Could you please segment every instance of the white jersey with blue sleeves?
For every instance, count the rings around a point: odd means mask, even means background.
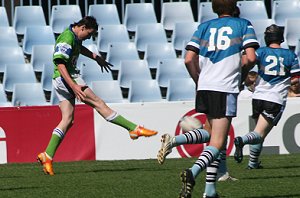
[[[284,105],[286,101],[289,85],[290,87],[290,78],[297,75],[300,70],[298,61],[297,57],[295,53],[288,49],[279,48],[261,47],[256,51],[258,64],[259,67],[258,76],[259,74],[256,84],[255,90],[252,96],[253,99],[259,99],[276,103]]]
[[[241,61],[241,51],[249,47],[257,48],[259,45],[253,27],[249,21],[245,19],[230,17],[223,17],[208,21],[199,25],[192,38],[186,47],[187,50],[191,50],[199,54],[199,61],[201,69],[198,81],[198,90],[208,90],[232,93],[238,93],[239,91],[238,86],[240,81]]]

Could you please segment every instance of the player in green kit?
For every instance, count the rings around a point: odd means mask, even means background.
[[[107,105],[102,99],[95,95],[93,91],[88,87],[80,76],[79,72],[76,68],[76,63],[79,55],[81,54],[95,60],[101,68],[102,72],[104,68],[108,73],[112,65],[104,60],[102,57],[92,52],[82,45],[82,41],[90,38],[98,30],[98,25],[95,18],[90,16],[86,16],[78,22],[71,25],[57,38],[53,56],[54,69],[53,80],[53,85],[60,102],[59,105],[61,111],[62,119],[53,131],[52,136],[45,151],[37,155],[37,159],[43,167],[44,174],[55,175],[52,166],[52,160],[56,151],[68,130],[73,126],[75,103],[75,99],[81,101],[95,109],[103,118],[112,123],[120,126],[129,131],[129,135],[131,139],[136,139],[142,136],[149,137],[157,134],[157,131],[149,130],[126,119],[110,108]]]

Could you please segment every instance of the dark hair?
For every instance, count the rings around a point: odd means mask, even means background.
[[[276,43],[280,44],[280,43],[284,42],[283,29],[283,28],[274,24],[273,24],[269,26],[268,26],[265,31],[264,33],[264,37],[266,45],[268,46],[272,43]]]
[[[87,29],[92,29],[96,30],[98,29],[98,25],[96,19],[92,16],[86,16],[79,21],[74,23],[73,25],[76,26],[80,26],[85,25]]]
[[[240,10],[238,6],[236,6],[234,12],[232,14],[233,17],[239,18],[240,14]]]
[[[212,0],[212,8],[214,12],[215,13],[219,16],[225,14],[231,15],[232,16],[235,11],[237,6],[236,7],[237,0]]]

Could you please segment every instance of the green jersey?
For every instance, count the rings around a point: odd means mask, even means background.
[[[77,37],[72,30],[72,25],[70,25],[70,27],[60,34],[56,41],[55,46],[54,55],[53,53],[54,70],[53,79],[57,78],[57,77],[61,76],[60,72],[59,71],[55,60],[59,59],[63,60],[66,64],[66,68],[71,77],[75,74],[76,74],[76,65],[78,57],[80,53],[80,50],[82,45],[82,41],[79,41]]]

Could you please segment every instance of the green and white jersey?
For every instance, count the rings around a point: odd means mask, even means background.
[[[82,45],[82,41],[79,41],[77,37],[72,30],[72,25],[70,25],[66,30],[59,35],[56,41],[54,53],[53,55],[54,69],[53,79],[57,78],[57,77],[61,76],[56,64],[55,65],[56,59],[59,59],[64,60],[66,63],[66,68],[69,73],[71,77],[75,74],[76,74],[76,65],[78,57],[80,53],[80,50]]]

